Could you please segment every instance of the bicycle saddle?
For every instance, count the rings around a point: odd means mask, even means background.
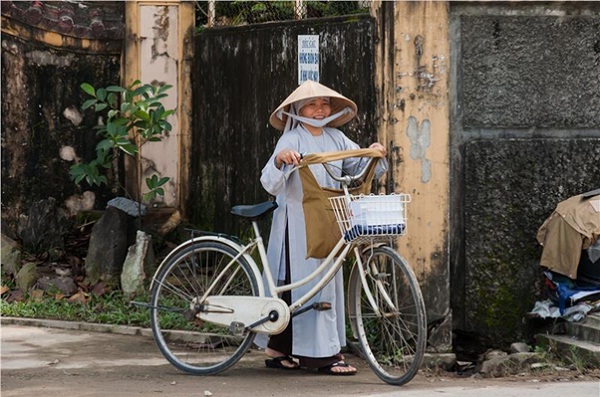
[[[269,201],[258,204],[252,205],[241,205],[235,206],[231,209],[231,213],[235,215],[240,216],[247,219],[253,220],[258,219],[276,209],[278,205],[276,201]]]

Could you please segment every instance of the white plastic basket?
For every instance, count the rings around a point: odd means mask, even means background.
[[[354,241],[361,242],[403,235],[406,230],[406,219],[407,213],[406,204],[412,200],[409,194],[393,194],[389,195],[355,195],[333,197],[329,199],[335,214],[341,233],[347,242]]]

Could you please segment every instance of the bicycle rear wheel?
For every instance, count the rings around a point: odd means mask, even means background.
[[[395,385],[402,385],[410,381],[417,373],[422,361],[426,346],[426,318],[424,301],[416,277],[406,261],[388,245],[367,250],[362,256],[367,286],[373,296],[376,308],[368,300],[361,281],[359,266],[355,266],[349,279],[349,314],[355,336],[358,338],[362,352],[373,370],[383,381]]]
[[[192,244],[173,257],[156,275],[151,293],[151,324],[154,337],[159,349],[169,362],[182,371],[196,375],[216,374],[227,369],[237,362],[247,350],[254,339],[256,333],[245,331],[242,335],[230,336],[228,327],[200,320],[196,315],[201,309],[201,304],[198,300],[206,291],[208,287],[212,285],[211,295],[258,296],[258,283],[256,277],[247,261],[241,256],[225,272],[225,276],[215,283],[216,278],[223,273],[225,268],[239,252],[225,244],[214,241],[200,241]]]

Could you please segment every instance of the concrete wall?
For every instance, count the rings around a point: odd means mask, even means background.
[[[451,3],[451,145],[451,238],[452,304],[455,329],[477,333],[491,345],[503,345],[520,337],[527,338],[523,317],[537,299],[543,298],[539,262],[541,250],[535,239],[537,230],[559,201],[600,186],[600,4],[589,2],[538,4],[510,3],[472,4],[466,3]]]

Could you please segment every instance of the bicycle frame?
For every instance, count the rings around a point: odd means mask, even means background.
[[[326,192],[316,189],[312,176],[301,170],[301,177],[309,185],[306,203],[318,202],[318,206],[308,207],[306,218],[317,224],[324,205],[326,224],[330,225],[333,214],[341,232],[339,240],[330,240],[307,227],[307,256],[321,259],[313,263],[309,274],[288,284],[277,285],[276,272],[270,268],[265,245],[258,226],[259,220],[278,207],[274,202],[234,207],[231,212],[251,222],[254,235],[243,242],[233,236],[209,233],[197,234],[177,247],[164,259],[152,279],[151,316],[153,334],[161,351],[170,362],[180,369],[196,375],[216,374],[232,366],[244,355],[257,333],[271,335],[281,333],[294,317],[311,310],[328,310],[327,302],[312,302],[342,268],[344,261],[352,250],[356,259],[349,276],[348,313],[353,332],[374,372],[388,384],[401,385],[413,378],[422,362],[426,341],[426,313],[418,282],[409,264],[393,248],[393,238],[404,233],[404,228],[387,231],[360,229],[351,224],[379,226],[378,217],[358,219],[364,204],[378,203],[395,204],[401,200],[369,200],[356,206],[351,205],[367,196],[360,184],[349,185],[359,179],[357,175],[333,175],[325,164],[338,154],[332,152],[319,158],[313,156],[305,159],[308,165],[322,162],[333,179],[341,183],[342,190],[330,189]],[[161,314],[163,309],[179,312],[194,330],[190,331],[198,343],[186,344],[172,343],[171,313]],[[297,291],[290,304],[281,298],[282,292]],[[320,203],[321,195],[329,197],[331,207]],[[375,171],[371,167],[369,173],[361,172],[369,182]],[[372,342],[372,335],[383,335],[383,339]],[[404,206],[392,210],[404,215]],[[404,217],[398,223],[406,224]],[[352,186],[351,195],[348,186]]]
[[[302,279],[290,284],[277,285],[271,272],[262,236],[257,221],[253,219],[252,226],[255,237],[250,240],[248,244],[240,245],[225,236],[218,236],[210,235],[192,238],[170,253],[162,263],[168,263],[170,257],[175,255],[181,250],[198,241],[217,241],[227,244],[239,253],[227,264],[226,269],[242,256],[250,265],[255,275],[258,280],[266,280],[270,296],[266,294],[264,282],[259,282],[259,297],[277,298],[282,292],[290,291],[307,284],[329,268],[316,285],[288,306],[291,315],[316,295],[329,283],[340,269],[350,250],[354,247],[354,252],[360,272],[360,277],[363,289],[369,302],[376,314],[379,314],[378,307],[367,283],[365,270],[363,266],[358,248],[354,243],[347,244],[342,236],[338,242],[323,262],[310,274]],[[251,255],[257,249],[263,266],[264,278],[262,276],[258,266]],[[380,288],[386,301],[390,307],[395,307],[384,288]],[[201,302],[212,293],[213,286],[211,284],[200,299]],[[338,179],[342,184],[344,192],[347,196],[349,180]],[[325,167],[331,176],[331,171],[324,162]],[[214,281],[219,282],[221,276]],[[154,274],[159,274],[160,268]],[[376,281],[377,286],[382,282]],[[151,287],[154,282],[153,278]]]
[[[265,278],[271,294],[267,296],[263,282],[258,282],[259,297],[269,297],[276,298],[280,293],[293,290],[310,282],[322,273],[326,268],[330,267],[319,282],[302,296],[288,306],[291,315],[318,293],[335,275],[339,271],[353,244],[346,244],[342,237],[324,262],[308,276],[294,283],[276,286],[270,270],[263,240],[257,222],[253,220],[252,224],[255,236],[247,245],[240,245],[223,236],[203,236],[190,239],[168,255],[162,263],[168,263],[169,256],[174,256],[181,250],[196,242],[203,241],[216,241],[225,243],[235,249],[238,253],[227,266],[229,266],[242,256],[250,265],[255,275],[257,280],[263,280],[258,266],[251,255],[257,248],[263,266]],[[371,292],[366,283],[366,273],[363,267],[358,248],[354,247],[357,262],[355,266],[359,266],[361,279],[365,293],[374,311],[379,312]],[[210,285],[202,299],[204,299],[213,291]],[[385,293],[384,297],[391,307],[395,307]],[[153,277],[151,289],[155,281]],[[160,268],[156,271],[158,275]]]

